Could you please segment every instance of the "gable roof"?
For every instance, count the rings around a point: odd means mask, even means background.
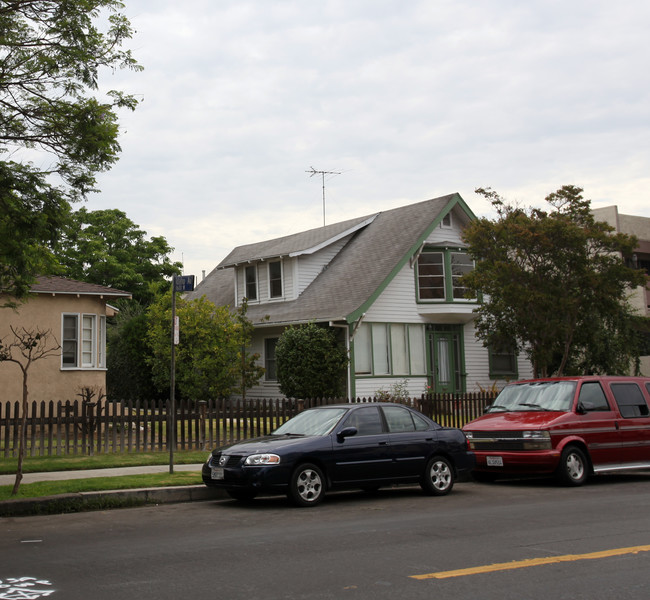
[[[31,286],[30,290],[32,293],[57,295],[58,294],[81,295],[88,295],[106,297],[131,297],[131,293],[113,288],[96,284],[88,283],[62,277],[54,276],[48,277],[42,276],[37,278],[35,283]]]
[[[335,231],[342,232],[355,228],[351,239],[296,300],[249,305],[247,316],[254,324],[279,325],[312,321],[355,321],[367,309],[400,269],[421,246],[431,232],[454,206],[459,205],[471,219],[475,216],[457,193],[363,217],[267,242],[238,247],[230,253],[188,297],[195,298],[204,294],[217,305],[232,305],[234,298],[234,277],[230,266],[266,257],[277,257],[281,253],[269,254],[270,248],[282,249],[282,255],[287,256],[314,245],[317,239],[323,241],[332,237]]]

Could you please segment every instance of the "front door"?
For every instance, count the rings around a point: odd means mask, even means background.
[[[461,355],[461,332],[450,329],[446,330],[436,328],[429,332],[430,368],[429,377],[434,393],[457,393],[463,391]]]

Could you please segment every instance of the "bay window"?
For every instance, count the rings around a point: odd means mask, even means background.
[[[425,248],[418,257],[416,275],[417,297],[419,302],[450,302],[468,300],[465,296],[467,289],[462,283],[461,278],[474,269],[474,262],[470,255],[460,250],[438,249]]]

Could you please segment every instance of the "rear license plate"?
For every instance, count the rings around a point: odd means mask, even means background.
[[[503,458],[500,456],[486,456],[487,466],[499,467],[503,467]]]
[[[211,472],[211,479],[218,480],[223,480],[224,478],[224,469],[221,467],[212,467]]]

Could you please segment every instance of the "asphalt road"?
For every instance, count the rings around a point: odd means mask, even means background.
[[[647,599],[650,595],[650,474],[601,477],[578,489],[560,488],[548,480],[489,484],[459,483],[451,495],[441,498],[425,497],[417,487],[385,490],[373,496],[354,492],[329,496],[319,508],[292,509],[283,498],[258,499],[247,506],[228,500],[65,515],[0,519],[0,599],[17,597],[26,590],[49,592],[52,599],[243,599],[467,599],[475,600],[534,599]]]

